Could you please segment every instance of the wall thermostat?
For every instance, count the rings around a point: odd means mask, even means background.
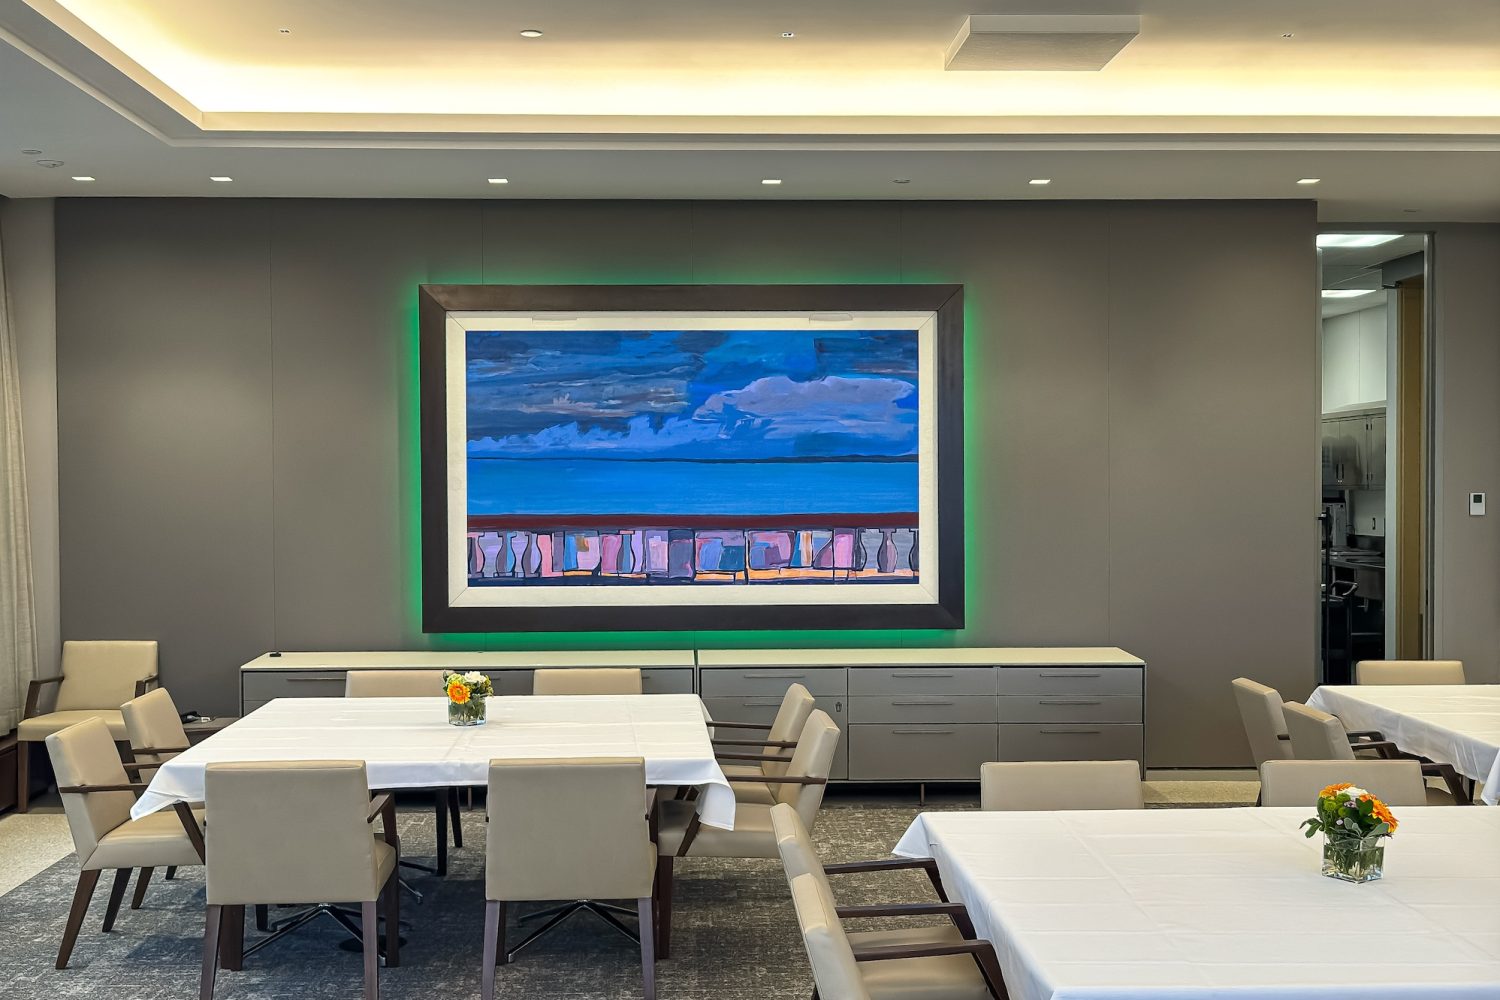
[[[1470,516],[1483,516],[1486,512],[1485,508],[1486,504],[1486,494],[1481,492],[1473,492],[1469,494],[1469,512]]]

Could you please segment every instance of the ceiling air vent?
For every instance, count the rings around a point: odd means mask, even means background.
[[[1139,15],[1027,15],[981,14],[969,16],[946,52],[945,69],[954,71],[1101,71],[1140,31]]]

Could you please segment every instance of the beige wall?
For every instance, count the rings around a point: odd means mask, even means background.
[[[63,629],[68,636],[159,637],[165,677],[183,707],[225,713],[237,705],[236,665],[267,649],[504,648],[520,645],[931,644],[1120,644],[1150,661],[1148,756],[1153,766],[1234,764],[1247,760],[1227,681],[1249,673],[1299,698],[1313,685],[1317,596],[1317,318],[1312,203],[607,203],[85,199],[58,203],[58,245]],[[415,284],[422,282],[964,282],[967,302],[968,628],[961,633],[840,633],[433,637],[420,633],[416,587]]]
[[[51,199],[12,200],[0,198],[0,239],[14,323],[21,388],[23,445],[28,477],[28,501],[30,513],[38,661],[37,677],[55,676],[60,654],[58,467],[56,372],[56,314],[53,203]]]

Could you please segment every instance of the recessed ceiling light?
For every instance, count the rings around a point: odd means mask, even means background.
[[[64,165],[64,161],[57,159],[40,159],[35,161],[37,165],[46,168],[56,168]]]
[[[781,178],[763,178],[761,181],[762,185],[773,186],[780,185],[783,183]]]
[[[1038,186],[1051,184],[1051,178],[1034,178],[1029,181],[1029,184]]]
[[[1300,178],[1296,183],[1300,185],[1314,185],[1320,183],[1321,178]]]
[[[80,175],[78,176],[73,176],[72,179],[77,182],[94,182],[97,178],[87,175]]]
[[[1348,299],[1373,294],[1375,289],[1323,289],[1321,292],[1321,297],[1327,299]]]
[[[795,33],[791,31],[783,31],[780,36],[784,39],[790,39],[795,37]]]
[[[218,175],[216,176],[210,176],[210,181],[218,183],[228,183],[233,181],[233,177]]]
[[[1324,233],[1316,236],[1316,245],[1321,248],[1361,248],[1376,247],[1400,239],[1399,234],[1358,233],[1350,234],[1334,234]]]
[[[523,29],[518,33],[525,38],[538,38],[543,37],[543,31],[536,29]]]
[[[1287,32],[1289,33],[1284,33],[1280,36],[1285,39],[1290,39],[1294,37],[1294,33]]]
[[[501,185],[508,184],[509,182],[508,178],[502,177],[492,177],[488,179],[488,183],[492,185]]]
[[[908,184],[911,182],[909,178],[894,178],[892,183],[903,185]]]
[[[290,28],[283,27],[278,29],[278,33],[284,35],[288,35],[292,32]]]
[[[39,149],[21,149],[21,154],[29,156],[40,155],[43,151]]]

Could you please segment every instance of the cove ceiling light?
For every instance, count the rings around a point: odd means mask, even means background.
[[[1317,235],[1316,244],[1319,248],[1362,248],[1377,247],[1401,238],[1399,234],[1356,233],[1350,234],[1325,234]]]
[[[1321,293],[1322,298],[1329,299],[1348,299],[1372,294],[1377,290],[1373,289],[1323,289]]]

